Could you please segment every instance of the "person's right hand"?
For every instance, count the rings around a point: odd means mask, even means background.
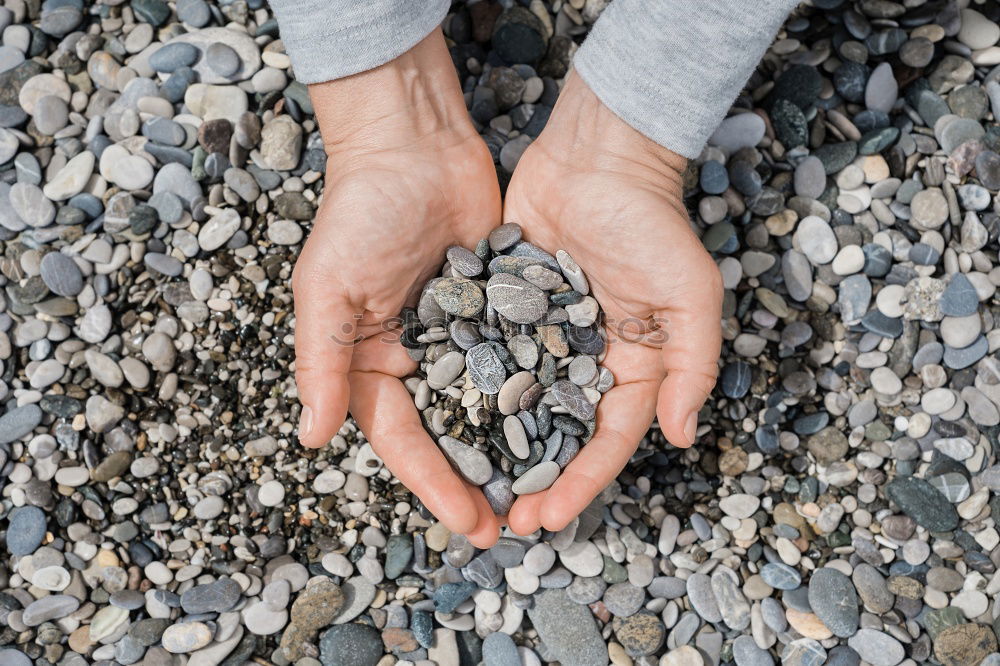
[[[683,202],[682,176],[685,160],[639,133],[607,108],[575,72],[570,74],[544,131],[521,157],[508,188],[504,208],[504,221],[520,223],[528,240],[549,252],[565,249],[586,274],[591,294],[602,305],[609,342],[602,365],[613,373],[616,383],[598,402],[595,434],[548,490],[518,498],[507,517],[512,531],[527,535],[542,527],[550,531],[560,531],[620,474],[656,415],[660,429],[672,445],[686,448],[695,442],[698,413],[715,384],[721,341],[722,280],[717,267],[690,226]]]
[[[343,424],[348,408],[387,467],[453,532],[466,534],[476,545],[490,545],[497,538],[499,523],[479,489],[463,483],[422,427],[420,417],[401,380],[417,369],[393,334],[387,332],[405,305],[413,305],[423,284],[439,271],[449,245],[472,247],[500,222],[501,204],[496,172],[489,152],[471,124],[454,68],[439,29],[408,52],[381,67],[350,77],[311,86],[310,91],[328,157],[324,196],[309,238],[294,268],[296,378],[302,409],[299,427],[299,440],[310,449],[326,445]]]

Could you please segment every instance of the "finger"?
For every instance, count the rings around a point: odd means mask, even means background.
[[[583,511],[598,494],[614,480],[627,463],[652,421],[656,381],[643,380],[618,386],[605,393],[599,404],[597,414],[597,429],[594,436],[567,467],[547,492],[539,510],[539,519],[542,527],[551,531],[559,531]]]
[[[694,443],[697,429],[697,415],[714,387],[718,371],[717,363],[721,346],[721,287],[713,280],[709,280],[699,289],[701,293],[692,297],[688,302],[698,306],[659,313],[665,318],[669,338],[662,346],[663,361],[667,374],[659,390],[657,402],[657,414],[659,425],[667,439],[675,446],[687,447]]]
[[[508,520],[511,530],[521,536],[527,536],[538,530],[542,526],[538,513],[546,495],[545,491],[518,497],[508,515]]]
[[[335,293],[325,293],[318,281],[310,282],[298,272],[293,283],[296,320],[295,341],[296,382],[300,401],[303,406],[299,427],[299,439],[306,447],[317,448],[325,445],[342,426],[346,417],[349,395],[348,373],[350,369],[356,326],[356,313],[344,299]]]
[[[366,333],[366,339],[354,347],[351,368],[351,372],[375,372],[403,379],[413,374],[417,367],[417,363],[411,359],[406,350],[399,342],[401,331],[397,330],[374,330]]]
[[[469,541],[478,548],[483,549],[489,548],[496,543],[500,535],[501,521],[495,514],[482,492],[476,487],[466,484],[468,492],[477,508],[479,519],[475,527],[466,534]]]
[[[411,491],[418,496],[430,512],[452,532],[466,534],[475,529],[479,522],[479,510],[464,483],[453,470],[438,448],[422,427],[411,397],[403,385],[397,378],[375,372],[355,372],[351,373],[351,412],[375,451],[399,480]]]

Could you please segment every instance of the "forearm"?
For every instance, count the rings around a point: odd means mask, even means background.
[[[319,125],[328,154],[332,156],[347,148],[353,151],[375,150],[388,144],[405,151],[448,136],[453,140],[463,140],[475,134],[470,122],[455,70],[440,30],[435,27],[432,32],[403,54],[384,64],[364,72],[339,79],[310,85],[309,89]]]
[[[657,143],[685,157],[696,157],[735,99],[789,11],[797,4],[797,0],[703,0],[695,3],[682,0],[616,0],[610,4],[575,57],[574,67],[599,99],[627,123]]]
[[[269,0],[278,22],[281,36],[294,68],[296,79],[306,84],[337,79],[375,68],[407,52],[439,25],[447,13],[450,0]]]

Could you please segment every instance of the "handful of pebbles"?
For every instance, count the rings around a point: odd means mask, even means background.
[[[503,224],[478,243],[474,251],[456,245],[448,249],[441,276],[431,279],[423,288],[417,308],[404,310],[401,342],[420,365],[417,374],[406,381],[425,426],[458,473],[470,483],[481,487],[494,512],[505,516],[517,495],[539,492],[551,486],[594,432],[596,404],[615,382],[612,373],[601,365],[606,347],[599,304],[589,293],[588,279],[570,255],[561,249],[554,256],[524,240],[518,224]]]

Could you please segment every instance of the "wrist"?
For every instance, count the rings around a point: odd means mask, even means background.
[[[437,28],[408,52],[376,68],[337,80],[310,85],[309,90],[328,157],[373,152],[388,149],[417,148],[424,145],[431,149],[440,149],[442,142],[476,135],[469,119],[455,70],[440,30]]]
[[[606,106],[574,71],[567,78],[551,117],[538,141],[554,158],[580,169],[620,172],[637,176],[664,185],[681,185],[683,173],[687,163],[687,159],[656,143],[629,125]]]

